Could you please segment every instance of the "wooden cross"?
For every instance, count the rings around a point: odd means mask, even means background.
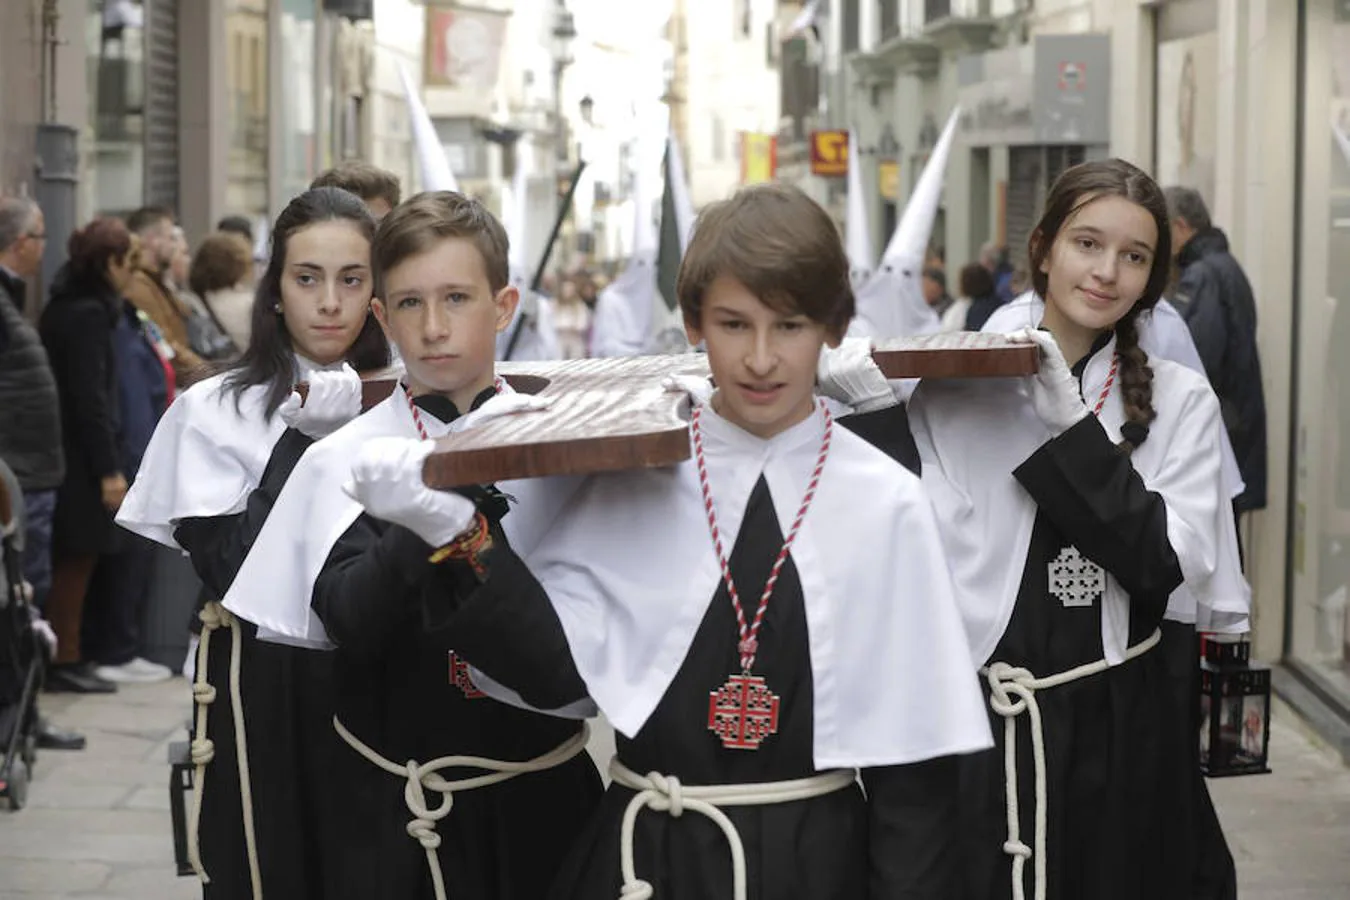
[[[517,392],[554,397],[550,409],[490,420],[479,427],[440,438],[424,467],[426,485],[440,489],[522,478],[589,473],[675,465],[690,458],[686,397],[662,387],[668,376],[710,377],[706,354],[688,353],[676,355],[556,361],[498,363],[497,370]],[[872,356],[887,378],[946,378],[1023,376],[1037,372],[1038,350],[1034,345],[1012,343],[1003,335],[965,332],[892,340],[877,346]],[[387,398],[397,386],[397,379],[385,372],[367,376],[362,407],[367,409]]]

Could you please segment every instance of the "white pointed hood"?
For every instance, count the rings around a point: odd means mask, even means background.
[[[411,124],[419,162],[423,190],[429,191],[438,190],[458,191],[459,187],[428,113],[412,80],[403,64],[399,62],[398,67],[408,105]]]
[[[504,210],[505,225],[509,243],[508,261],[510,282],[523,292],[527,290],[532,273],[529,269],[527,241],[528,195],[527,177],[524,166],[518,160],[512,180],[509,198],[509,205]]]
[[[858,314],[849,330],[850,334],[881,339],[934,333],[940,329],[940,319],[924,299],[922,291],[922,268],[941,196],[949,156],[960,109],[954,109],[917,183],[898,225],[887,246],[876,274],[857,295]]]
[[[848,187],[845,228],[846,248],[850,266],[850,276],[855,290],[860,289],[871,276],[875,265],[875,257],[867,217],[865,198],[862,185],[861,160],[857,144],[857,129],[850,131],[848,153]]]
[[[528,224],[528,181],[524,166],[518,162],[513,177],[509,196],[503,205],[503,216],[509,244],[508,265],[510,283],[517,288],[520,298],[514,317],[508,327],[497,335],[496,354],[498,360],[507,360],[506,352],[515,332],[520,332],[508,357],[514,361],[528,361],[558,359],[561,355],[554,330],[551,301],[531,290],[533,274],[527,242]]]
[[[633,195],[634,211],[634,238],[632,254],[620,275],[600,292],[594,314],[592,332],[592,355],[599,357],[638,355],[648,350],[653,333],[653,321],[660,301],[656,277],[658,238],[652,214],[652,200],[657,193],[646,169],[639,167]]]
[[[672,192],[676,223],[679,233],[682,254],[687,251],[694,224],[695,216],[689,184],[678,140],[672,131],[667,136],[667,147],[669,154],[669,177],[665,188]]]

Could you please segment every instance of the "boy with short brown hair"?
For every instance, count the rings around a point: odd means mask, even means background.
[[[691,460],[675,467],[591,476],[524,561],[497,545],[480,558],[482,587],[463,599],[450,628],[458,649],[482,675],[483,690],[542,709],[561,710],[591,699],[619,731],[610,789],[550,897],[581,900],[618,895],[673,900],[841,900],[846,897],[945,898],[959,895],[956,755],[989,747],[990,733],[931,512],[916,477],[835,423],[812,393],[821,347],[838,342],[853,310],[847,260],[831,219],[799,190],[778,185],[749,188],[703,212],[685,257],[677,287],[691,343],[704,342],[716,392],[691,412]]]
[[[280,610],[267,626],[292,640],[335,647],[336,729],[352,750],[351,764],[334,788],[351,792],[353,829],[344,859],[351,897],[437,898],[455,897],[533,900],[543,896],[570,843],[599,798],[599,778],[584,750],[587,730],[573,721],[507,707],[480,694],[447,643],[443,609],[477,582],[435,553],[473,522],[502,544],[506,497],[490,485],[452,494],[432,492],[421,483],[421,465],[433,442],[472,415],[481,419],[531,405],[531,398],[513,393],[494,378],[494,337],[510,321],[518,297],[500,272],[507,241],[499,223],[481,204],[456,192],[420,194],[394,210],[379,227],[372,253],[377,293],[371,307],[406,365],[406,377],[390,398],[310,449],[291,477],[231,590],[273,590],[277,597],[307,598],[308,604]]]
[[[310,189],[321,187],[337,187],[356,195],[364,201],[377,221],[382,220],[401,201],[401,186],[398,177],[392,173],[361,160],[345,160],[319,174],[310,185]]]

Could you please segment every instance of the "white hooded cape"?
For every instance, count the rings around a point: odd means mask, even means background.
[[[182,519],[227,516],[244,511],[249,494],[258,487],[274,446],[287,427],[278,416],[265,417],[267,386],[251,386],[244,389],[236,406],[234,393],[228,389],[226,373],[200,381],[178,396],[159,422],[147,448],[137,478],[116,515],[118,525],[162,545],[181,550],[172,533]],[[296,356],[301,380],[321,367]]]
[[[1169,302],[1162,300],[1150,311],[1142,314],[1138,322],[1139,345],[1152,360],[1159,358],[1170,360],[1202,375],[1206,373],[1188,326],[1177,310]],[[980,329],[985,332],[1008,333],[1025,328],[1038,328],[1043,318],[1045,301],[1029,290],[996,310]],[[1222,475],[1232,498],[1238,496],[1246,490],[1226,428],[1221,435]]]
[[[990,731],[931,510],[917,478],[838,425],[817,492],[791,552],[805,598],[814,696],[814,763],[819,768],[892,765],[990,747]],[[695,463],[691,460],[674,467],[590,476],[538,546],[522,555],[547,591],[568,638],[572,656],[594,702],[620,732],[632,736],[643,727],[682,664],[722,576],[709,531]],[[821,412],[766,442],[739,429],[704,406],[703,427],[709,478],[725,544],[734,545],[751,491],[762,474],[767,481],[782,530],[788,533],[816,461],[823,429]]]
[[[1003,635],[1012,614],[1026,561],[1037,506],[1012,472],[1051,437],[1031,405],[1022,379],[923,381],[909,404],[909,417],[923,466],[923,482],[932,498],[975,661],[986,662]],[[1168,536],[1186,582],[1174,593],[1167,618],[1193,622],[1205,631],[1240,632],[1248,629],[1249,589],[1239,563],[1231,500],[1220,476],[1222,424],[1217,400],[1203,377],[1165,359],[1153,360],[1155,419],[1146,441],[1131,454],[1131,462],[1149,490],[1161,494],[1166,505]],[[1129,632],[1129,598],[1109,572],[1102,610],[1102,637],[1107,661],[1115,665],[1123,659]],[[1090,359],[1082,380],[1084,397],[1097,397],[1104,386],[1115,345],[1114,339]],[[1099,419],[1108,436],[1118,443],[1124,418],[1119,381],[1109,395]]]
[[[309,449],[294,470],[223,601],[225,608],[273,634],[269,639],[298,646],[327,649],[334,646],[310,605],[314,583],[335,544],[365,510],[341,489],[350,478],[352,462],[363,443],[374,437],[418,437],[404,391],[396,390],[388,399]],[[568,484],[575,486],[576,480],[559,478],[500,483],[499,487],[529,511],[529,515],[508,514],[502,524],[513,546],[529,549],[548,526],[567,497]],[[463,418],[447,426],[423,411],[422,420],[432,438],[456,431]],[[503,382],[503,393],[512,388]]]

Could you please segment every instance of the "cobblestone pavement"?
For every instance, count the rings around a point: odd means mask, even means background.
[[[0,900],[185,900],[201,896],[194,879],[174,876],[168,805],[167,745],[181,739],[189,708],[187,687],[180,678],[162,685],[126,687],[113,696],[45,696],[44,712],[59,724],[85,731],[90,747],[82,753],[42,752],[27,808],[18,813],[0,811]],[[1350,897],[1350,771],[1317,742],[1285,706],[1276,705],[1272,745],[1274,775],[1214,781],[1211,787],[1238,864],[1242,900],[1328,900]]]

